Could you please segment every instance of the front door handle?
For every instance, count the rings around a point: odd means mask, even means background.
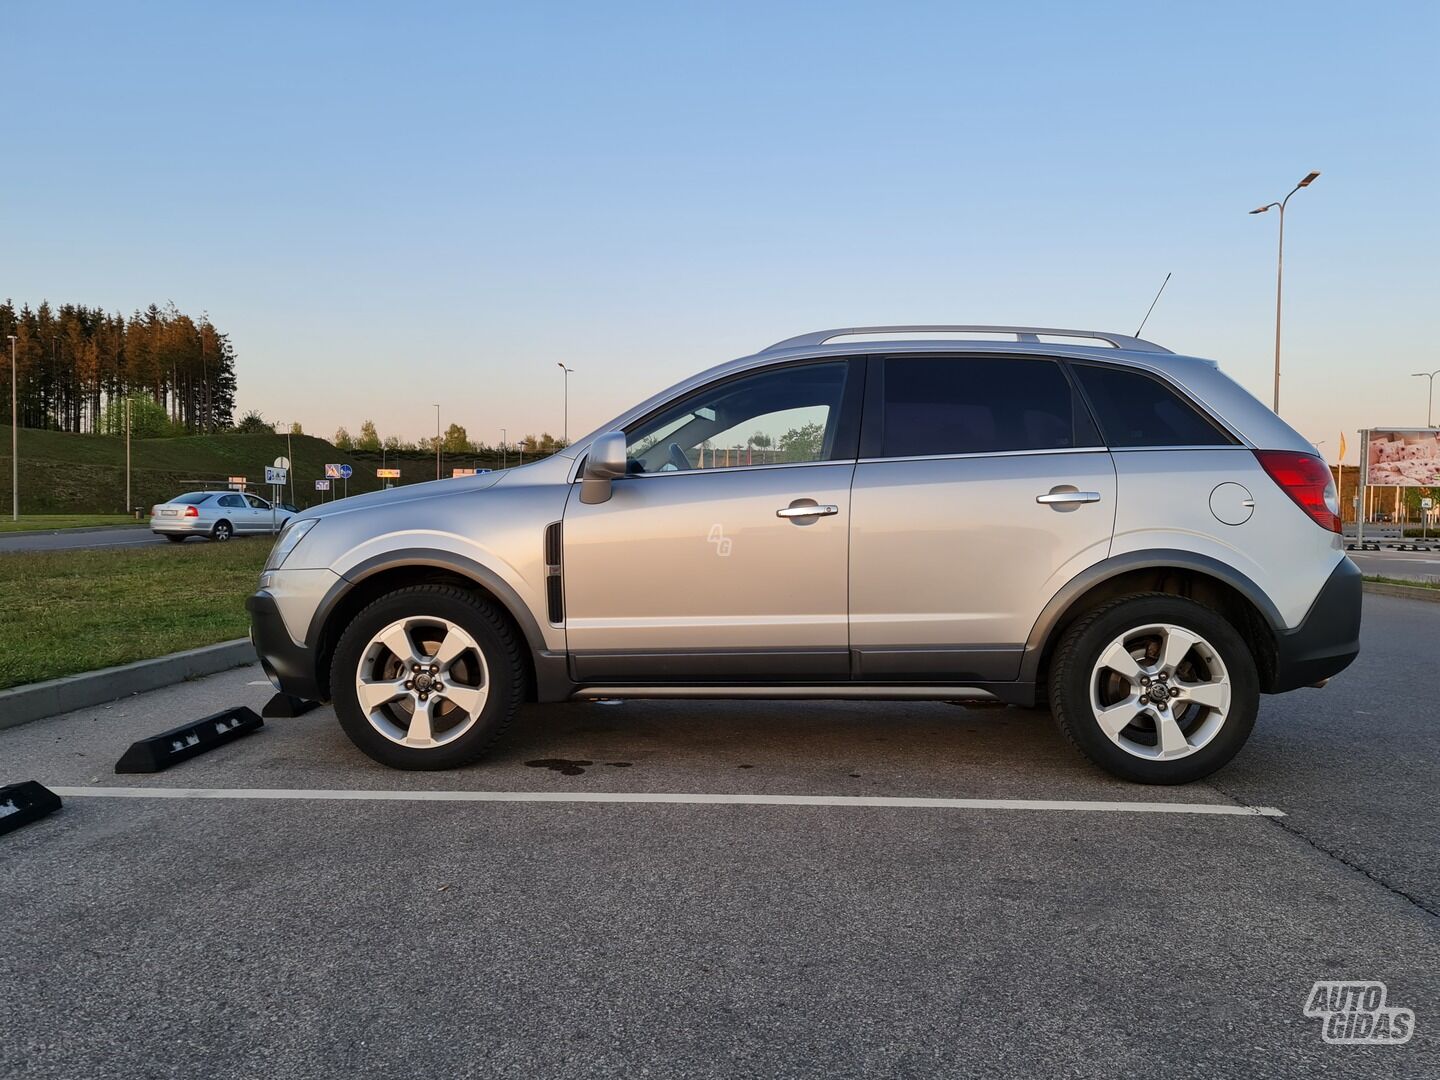
[[[775,511],[777,517],[789,519],[835,515],[839,513],[839,506],[832,504],[812,504],[794,505]]]
[[[1036,497],[1036,502],[1045,505],[1059,505],[1092,503],[1101,501],[1101,496],[1099,492],[1068,489],[1057,489]]]

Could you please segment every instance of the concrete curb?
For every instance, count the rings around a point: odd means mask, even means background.
[[[102,532],[148,529],[148,525],[145,521],[132,523],[103,526],[95,526],[55,529],[43,529],[0,532],[0,539],[73,534],[84,534]]]
[[[0,691],[0,729],[14,727],[42,718],[113,701],[120,698],[254,663],[257,659],[253,646],[247,637],[156,658],[22,686]]]
[[[1418,586],[1408,586],[1377,582],[1373,582],[1366,580],[1364,584],[1364,592],[1373,594],[1407,598],[1424,601],[1440,603],[1440,588],[1430,588]]]

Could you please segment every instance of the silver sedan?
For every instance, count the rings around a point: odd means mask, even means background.
[[[235,535],[262,533],[269,534],[282,528],[294,513],[255,495],[233,491],[198,491],[180,495],[166,502],[153,506],[150,521],[152,532],[178,543],[190,536],[200,536],[223,542]]]

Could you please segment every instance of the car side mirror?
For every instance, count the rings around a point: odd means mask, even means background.
[[[594,440],[589,448],[582,474],[581,503],[597,504],[607,502],[612,496],[612,481],[625,476],[627,469],[627,441],[625,433],[617,430],[605,433]]]

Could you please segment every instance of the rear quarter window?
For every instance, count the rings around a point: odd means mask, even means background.
[[[1158,379],[1142,372],[1098,365],[1075,364],[1072,368],[1090,403],[1107,445],[1113,448],[1133,448],[1179,446],[1232,446],[1236,441],[1182,396]]]

